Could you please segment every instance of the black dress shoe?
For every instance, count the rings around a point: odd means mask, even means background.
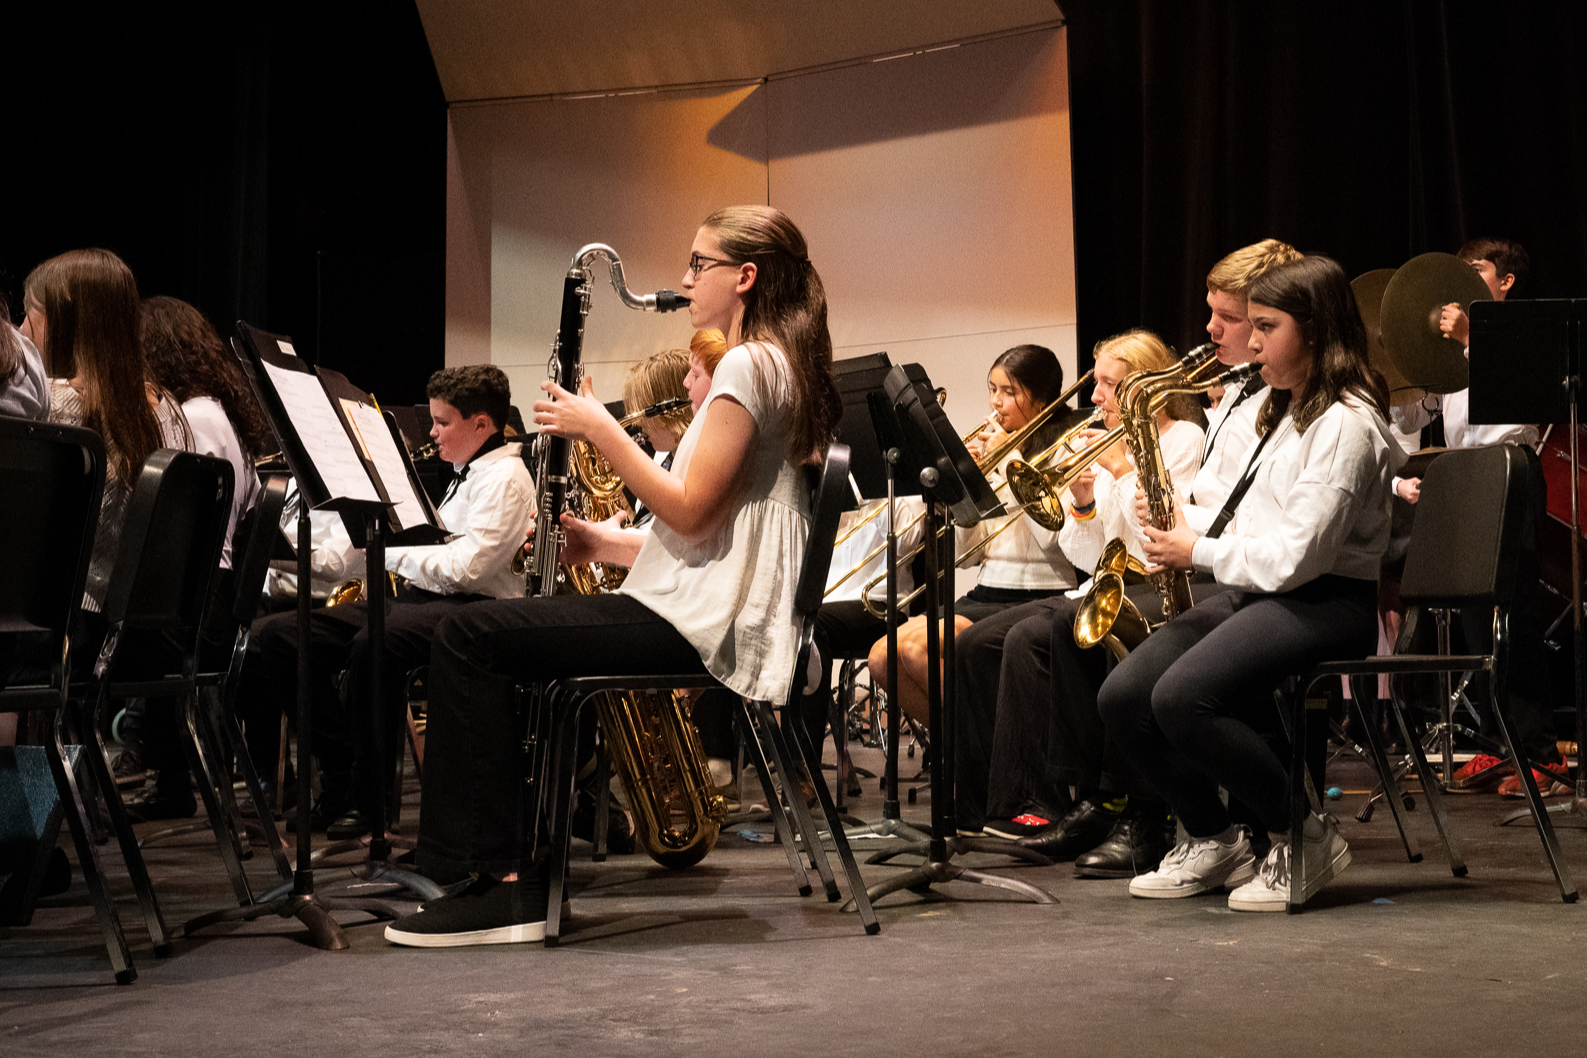
[[[1076,859],[1075,876],[1083,878],[1133,878],[1158,868],[1174,845],[1174,818],[1153,811],[1150,818],[1136,811],[1126,811],[1103,842],[1094,849]]]
[[[627,815],[613,802],[609,807],[607,834],[607,848],[609,853],[615,855],[626,855],[636,852],[636,840]],[[594,838],[596,814],[596,803],[593,798],[585,799],[582,795],[576,805],[572,820],[571,836],[593,843]]]
[[[1020,839],[1018,844],[1036,851],[1055,861],[1071,860],[1093,849],[1106,838],[1120,817],[1119,813],[1111,811],[1088,800],[1081,800],[1058,822],[1036,836]]]
[[[326,834],[329,839],[338,841],[357,839],[371,832],[371,825],[365,814],[357,808],[353,808],[326,825]]]

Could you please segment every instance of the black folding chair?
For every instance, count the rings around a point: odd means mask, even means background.
[[[830,793],[818,769],[807,767],[814,755],[800,722],[788,725],[795,742],[790,746],[769,702],[740,702],[740,720],[776,826],[802,896],[811,892],[794,837],[771,776],[774,767],[806,849],[822,881],[829,902],[840,898],[817,828],[801,788],[805,782],[815,791],[867,933],[876,934],[880,928]],[[546,709],[550,716],[551,780],[541,795],[548,809],[550,886],[545,932],[546,947],[558,944],[565,876],[571,835],[578,714],[594,696],[605,691],[683,689],[716,686],[709,676],[676,673],[645,676],[582,677],[561,680],[546,689]],[[786,712],[797,717],[813,637],[815,615],[821,604],[848,479],[849,448],[840,444],[831,445],[813,492],[811,525],[794,602],[801,637]]]
[[[1302,828],[1315,792],[1305,770],[1306,695],[1314,683],[1326,677],[1478,671],[1487,673],[1496,723],[1519,776],[1547,858],[1565,902],[1574,902],[1577,895],[1523,749],[1510,734],[1506,716],[1509,707],[1506,680],[1509,657],[1509,609],[1516,590],[1516,569],[1528,497],[1529,451],[1510,444],[1446,452],[1431,463],[1423,480],[1400,591],[1408,612],[1393,655],[1319,664],[1300,679],[1290,703],[1293,754],[1291,765],[1291,885],[1288,911],[1299,912],[1307,897],[1296,880],[1304,878]],[[1413,655],[1406,652],[1426,610],[1490,607],[1494,615],[1493,653],[1482,655]],[[1420,741],[1410,735],[1398,682],[1391,680],[1391,704],[1404,744],[1414,756],[1416,771],[1455,876],[1465,876],[1466,868],[1451,839],[1439,788]],[[1412,861],[1421,857],[1405,828],[1388,760],[1361,705],[1363,692],[1351,696],[1374,766],[1385,783],[1387,801]]]
[[[69,695],[72,656],[71,625],[82,600],[105,480],[105,460],[101,438],[89,430],[0,417],[0,494],[6,497],[8,516],[0,521],[0,552],[17,558],[0,582],[0,635],[48,636],[49,675],[41,682],[0,688],[0,710],[53,713],[48,761],[65,814],[118,984],[128,984],[137,978],[130,951],[104,876],[85,797],[65,741],[64,727],[70,718]],[[116,798],[114,783],[109,783],[107,797]]]
[[[146,848],[157,840],[212,827],[217,841],[230,846],[230,854],[222,850],[240,906],[248,906],[256,902],[240,862],[251,854],[246,845],[250,827],[236,799],[228,761],[236,761],[256,817],[254,824],[264,845],[270,849],[280,884],[290,886],[293,876],[285,847],[264,796],[235,713],[236,694],[251,629],[271,559],[280,538],[278,527],[286,499],[287,475],[267,475],[254,506],[241,518],[233,542],[234,563],[231,599],[211,601],[226,603],[227,612],[221,620],[230,624],[233,640],[226,671],[201,671],[194,674],[198,696],[187,727],[190,751],[202,771],[196,772],[207,809],[206,820],[171,827],[144,837],[139,846]]]
[[[103,718],[110,699],[176,697],[182,704],[187,746],[200,776],[213,774],[204,746],[193,738],[199,632],[229,516],[233,479],[231,463],[211,457],[162,448],[148,458],[132,491],[102,611],[109,628],[87,685],[79,689],[87,710],[83,731],[92,733],[97,751],[87,752],[89,769],[104,792],[112,824],[158,954],[169,950],[168,935],[138,843],[113,781],[103,737]],[[243,873],[232,842],[217,843],[234,880]],[[207,780],[199,783],[212,821],[221,819],[221,809]]]

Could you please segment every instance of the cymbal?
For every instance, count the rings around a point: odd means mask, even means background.
[[[1390,280],[1395,274],[1396,269],[1377,269],[1356,277],[1351,284],[1367,334],[1369,361],[1385,376],[1390,392],[1391,404],[1406,404],[1420,400],[1425,394],[1424,390],[1410,385],[1389,356],[1384,345],[1381,327],[1381,305],[1384,292]]]
[[[1478,300],[1492,300],[1487,286],[1471,266],[1451,254],[1431,253],[1412,258],[1398,269],[1388,283],[1381,300],[1380,319],[1383,342],[1389,357],[1409,384],[1432,393],[1451,393],[1469,387],[1469,371],[1462,344],[1441,334],[1438,323],[1443,306],[1453,302],[1465,307]]]

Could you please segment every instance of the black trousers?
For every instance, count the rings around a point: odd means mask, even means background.
[[[1282,595],[1228,591],[1200,603],[1154,633],[1107,677],[1098,695],[1098,708],[1108,733],[1135,768],[1176,811],[1190,836],[1204,839],[1224,832],[1232,821],[1217,792],[1220,785],[1249,806],[1270,833],[1289,830],[1288,765],[1261,734],[1274,712],[1272,690],[1281,680],[1322,661],[1367,655],[1375,646],[1376,583],[1327,575]]]
[[[533,814],[527,791],[541,789],[543,781],[527,784],[524,745],[527,721],[515,705],[514,687],[520,683],[542,683],[565,677],[591,675],[700,674],[706,671],[697,651],[672,625],[639,602],[624,595],[566,596],[491,601],[451,610],[436,628],[431,656],[424,801],[417,858],[420,869],[438,880],[450,880],[470,872],[523,870],[533,862],[535,835],[526,831]]]
[[[401,601],[387,600],[385,616],[384,691],[382,702],[374,703],[375,656],[368,634],[368,602],[357,602],[311,611],[309,648],[311,659],[315,750],[322,769],[322,784],[327,791],[353,791],[356,805],[367,813],[390,786],[399,752],[407,673],[429,663],[431,643],[437,624],[452,611],[484,597],[476,595],[442,595],[410,588]],[[288,611],[261,618],[254,623],[238,691],[237,711],[248,727],[250,752],[263,774],[273,774],[281,710],[295,714],[298,648],[297,613]],[[337,695],[337,678],[346,672],[345,695]]]

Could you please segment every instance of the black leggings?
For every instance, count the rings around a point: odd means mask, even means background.
[[[1269,832],[1289,831],[1288,766],[1259,733],[1275,708],[1271,692],[1283,680],[1321,661],[1366,656],[1375,648],[1375,582],[1326,575],[1287,593],[1273,595],[1231,591],[1201,602],[1153,634],[1108,676],[1098,695],[1098,707],[1109,735],[1138,771],[1174,809],[1192,838],[1210,838],[1227,830],[1231,819],[1217,792],[1220,785],[1248,805]]]

